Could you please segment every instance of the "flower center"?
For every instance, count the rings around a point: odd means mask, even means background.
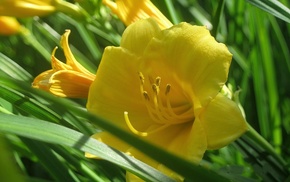
[[[145,79],[142,73],[139,71],[140,85],[140,91],[142,96],[144,100],[144,103],[151,118],[154,122],[160,126],[151,131],[145,132],[141,132],[135,129],[131,123],[128,116],[128,112],[124,112],[125,121],[132,132],[141,136],[146,136],[149,134],[159,131],[168,127],[175,124],[179,124],[191,121],[194,121],[195,116],[192,108],[192,104],[181,105],[177,106],[172,105],[170,98],[170,93],[172,88],[171,84],[166,83],[165,88],[163,85],[163,91],[161,88],[161,77],[156,77],[155,80],[149,77],[149,81],[150,85],[149,90],[144,90]]]

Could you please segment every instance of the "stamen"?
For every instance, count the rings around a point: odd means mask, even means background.
[[[143,84],[144,86],[144,81],[145,79],[142,73],[140,71],[139,74],[139,78],[141,83],[140,86],[140,90],[142,94],[144,92],[144,88]]]
[[[165,88],[165,92],[160,93],[161,83],[161,77],[156,77],[155,80],[150,76],[148,76],[149,82],[151,86],[151,94],[144,90],[145,85],[145,78],[141,72],[139,72],[140,83],[140,91],[143,96],[145,105],[148,111],[149,115],[156,124],[160,124],[163,129],[162,125],[167,125],[178,124],[194,120],[194,113],[190,104],[186,104],[172,107],[172,105],[169,94],[171,92],[171,85],[167,84]],[[146,132],[141,132],[135,129],[130,122],[126,113],[124,113],[125,119],[128,126],[132,132],[138,135],[142,136],[146,136],[149,134]]]
[[[145,79],[142,73],[140,71],[139,74],[139,78],[141,82],[142,86],[144,83],[144,81]]]
[[[160,77],[156,77],[155,82],[155,84],[159,87],[161,82],[161,78]]]
[[[165,95],[166,95],[170,92],[171,86],[172,85],[168,84],[166,86]]]
[[[124,118],[126,123],[128,127],[134,134],[144,137],[162,130],[170,126],[172,125],[170,124],[166,124],[162,125],[159,127],[148,132],[141,132],[134,128],[132,124],[129,119],[128,113],[126,110],[124,113]]]
[[[149,101],[150,101],[150,98],[147,92],[145,91],[143,91],[143,95],[146,100]]]
[[[152,84],[152,89],[156,95],[159,94],[159,86],[156,84]]]

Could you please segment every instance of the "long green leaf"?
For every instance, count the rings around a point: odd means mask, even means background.
[[[270,0],[246,0],[250,3],[261,9],[262,9],[267,12],[289,23],[290,23],[290,12],[289,8],[288,8],[278,1]]]
[[[73,181],[78,182],[80,181],[71,170],[65,163],[58,159],[54,152],[48,146],[43,143],[38,142],[34,140],[30,140],[26,138],[21,139],[29,148],[31,152],[36,155],[39,160],[39,161],[43,166],[51,175],[54,179],[55,180],[60,182],[65,181]],[[31,126],[27,124],[25,125],[23,129],[24,131],[24,128],[28,128]],[[23,119],[25,123],[25,121],[27,120]]]
[[[135,159],[109,147],[103,143],[82,134],[78,132],[62,126],[52,123],[37,119],[0,113],[0,131],[5,133],[9,133],[41,141],[50,143],[63,145],[79,149],[79,150],[90,153],[104,159],[121,166],[126,169],[136,174],[145,180],[154,181],[172,181],[171,179],[165,176],[156,170],[141,162]]]
[[[33,78],[28,72],[12,60],[5,55],[0,52],[0,71],[1,71],[10,76],[13,78],[25,81],[31,81]]]

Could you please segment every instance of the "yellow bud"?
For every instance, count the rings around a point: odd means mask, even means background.
[[[20,30],[21,26],[18,21],[14,17],[0,16],[0,34],[3,35],[12,35],[18,33]]]

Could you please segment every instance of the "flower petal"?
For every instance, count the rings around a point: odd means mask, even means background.
[[[84,73],[88,75],[94,75],[90,72],[79,63],[76,60],[69,47],[68,39],[70,32],[70,30],[66,30],[64,34],[62,35],[61,39],[61,43],[66,59],[66,64],[72,67],[73,70]]]
[[[206,133],[198,118],[197,117],[191,127],[187,125],[182,132],[175,136],[171,143],[170,142],[169,150],[178,155],[186,159],[196,163],[198,164],[201,160],[207,148],[207,144]]]
[[[57,48],[56,46],[52,52],[51,61],[51,65],[53,69],[55,72],[61,70],[72,70],[72,67],[69,65],[62,62],[55,57],[55,53],[57,49]]]
[[[236,103],[225,96],[218,94],[216,98],[212,100],[201,115],[200,118],[205,129],[207,134],[208,149],[217,149],[225,146],[236,139],[244,133],[248,128],[244,118],[243,117],[241,112]]]
[[[43,89],[41,90],[49,91],[50,85],[49,81],[51,76],[53,75],[54,71],[55,70],[50,69],[52,70],[48,70],[44,72],[43,72],[36,77],[33,82],[32,85],[34,88]]]
[[[20,24],[17,20],[16,18],[7,16],[0,16],[0,27],[1,27],[0,31],[0,35],[7,35],[5,36],[17,34],[21,29],[21,25]]]
[[[207,148],[207,142],[206,133],[201,124],[200,120],[195,120],[193,124],[191,122],[189,123],[174,125],[172,125],[164,129],[154,133],[150,134],[146,137],[144,139],[157,146],[162,148],[167,151],[172,153],[192,162],[199,163],[203,156]],[[143,161],[144,154],[135,152],[137,151],[132,148],[129,152],[134,156],[139,159]],[[151,127],[147,132],[150,132]]]
[[[145,139],[159,147],[163,148],[165,150],[197,164],[200,162],[207,148],[207,143],[206,134],[199,120],[195,120],[193,125],[190,123],[178,125],[173,125],[165,129],[160,131],[153,134],[148,135]],[[182,181],[182,177],[169,169],[165,166],[156,161],[151,159],[151,158],[139,151],[134,148],[130,148],[127,152],[129,152],[133,156],[138,159],[157,169],[163,173],[173,178],[177,181]],[[126,177],[132,177],[133,180],[135,177],[130,175]]]
[[[164,30],[156,36],[153,39],[148,46],[144,55],[145,63],[143,68],[155,68],[155,70],[160,70],[167,69],[176,80],[182,80],[182,84],[183,90],[193,97],[195,108],[199,108],[207,104],[219,91],[227,79],[229,68],[232,56],[224,44],[216,42],[205,27],[195,26],[185,23],[181,23],[168,29]],[[163,68],[165,64],[169,68]]]
[[[88,78],[86,74],[85,74],[70,70],[63,70],[54,73],[50,76],[48,84],[49,84],[49,92],[53,93],[53,94],[61,97],[82,98],[87,98],[90,86],[93,81],[93,78]]]
[[[151,18],[149,18],[149,19],[137,21],[137,22],[127,27],[122,36],[121,43],[121,47],[125,48],[131,51],[131,52],[140,56],[143,55],[144,50],[152,38],[161,31],[156,22]]]
[[[108,119],[124,129],[129,130],[124,119],[124,113],[126,110],[129,114],[130,121],[135,128],[140,131],[144,131],[153,122],[149,115],[143,102],[144,101],[140,89],[140,79],[138,73],[138,69],[139,61],[137,57],[131,54],[125,48],[107,47],[104,52],[96,77],[90,88],[87,106],[88,111],[101,117]]]
[[[167,28],[172,26],[172,23],[160,12],[158,8],[155,7],[153,3],[149,0],[137,0],[139,1],[133,0],[116,0],[116,4],[110,0],[103,0],[102,2],[110,8],[127,26],[138,20],[143,19],[145,19],[151,17],[155,19],[159,25],[161,29]]]

